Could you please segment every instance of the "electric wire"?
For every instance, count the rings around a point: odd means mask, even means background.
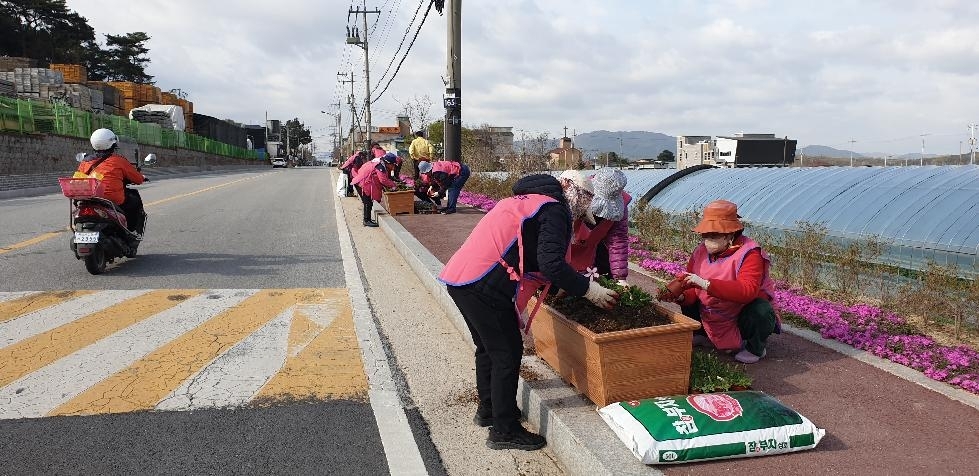
[[[408,55],[423,26],[432,7],[435,1],[430,1],[428,7],[419,24],[414,36],[405,51],[397,67],[391,76],[383,89],[371,102],[372,104],[378,101],[388,89],[391,83],[396,76]]]
[[[397,58],[406,39],[415,21],[422,6],[428,1],[429,3],[429,7],[425,14],[426,17],[431,7],[431,0],[421,0],[411,20],[408,25],[399,45],[392,57],[387,67],[384,72],[378,80],[376,84],[379,84],[384,81],[394,62]],[[425,23],[423,18],[421,23],[418,28],[420,31],[421,24]],[[417,32],[415,36],[417,38]]]

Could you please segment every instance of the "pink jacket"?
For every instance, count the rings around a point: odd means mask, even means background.
[[[396,187],[396,183],[388,177],[386,168],[378,162],[371,161],[362,165],[356,176],[351,183],[353,185],[360,185],[361,191],[375,201],[381,201],[384,188],[392,188]]]
[[[713,344],[720,350],[734,350],[741,348],[741,336],[737,323],[739,314],[746,304],[721,299],[711,295],[708,291],[697,288],[695,292],[699,302],[701,321],[704,330]],[[746,257],[750,251],[762,248],[750,238],[742,236],[737,241],[741,247],[729,255],[711,261],[705,246],[701,243],[694,251],[687,266],[690,272],[708,280],[736,280]],[[774,297],[774,284],[768,273],[770,260],[762,249],[761,255],[765,262],[765,273],[762,277],[761,290]]]

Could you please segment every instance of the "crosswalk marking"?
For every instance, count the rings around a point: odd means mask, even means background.
[[[71,296],[62,302],[23,314],[16,318],[0,324],[0,346],[8,346],[31,337],[51,330],[88,315],[102,311],[107,308],[147,292],[147,290],[124,290],[107,293],[84,293],[78,296]],[[41,299],[46,301],[50,298],[45,297]]]
[[[248,403],[259,389],[277,372],[281,369],[286,358],[291,310],[287,310],[220,356],[196,375],[187,379],[156,406],[156,410],[168,410],[172,411],[234,406],[239,406]]]
[[[366,398],[368,384],[354,327],[348,289],[225,290],[130,290],[23,293],[0,293],[0,303],[17,315],[0,324],[0,419],[123,412],[143,410],[187,410],[210,407],[229,407],[303,399]]]
[[[95,312],[63,325],[20,341],[7,347],[0,349],[0,373],[0,388],[34,370],[45,366],[59,359],[129,326],[177,305],[186,299],[200,294],[200,290],[160,290],[147,293],[114,305],[100,312]]]
[[[223,312],[141,358],[125,369],[91,387],[81,394],[52,411],[50,415],[62,415],[104,413],[118,413],[152,409],[174,388],[232,346],[255,331],[288,307],[296,304],[297,300],[308,298],[312,290],[262,290],[233,307]]]
[[[345,296],[334,296],[334,302],[343,299],[344,305],[324,308],[335,312],[327,316],[316,313],[316,309],[299,309],[293,323],[294,332],[290,336],[290,356],[283,367],[256,396],[258,400],[283,398],[287,396],[300,399],[319,398],[366,398],[368,385],[355,332],[351,309]]]
[[[23,315],[61,303],[68,299],[82,296],[92,294],[92,291],[48,291],[37,293],[4,293],[13,299],[0,299],[0,323],[15,319]]]
[[[193,329],[213,316],[235,305],[253,294],[254,290],[213,290],[189,299],[168,310],[126,328],[32,373],[0,389],[0,418],[41,417],[103,380],[122,370],[158,347]]]

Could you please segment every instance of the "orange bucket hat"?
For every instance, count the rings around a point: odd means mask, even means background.
[[[737,213],[737,205],[732,202],[725,200],[717,200],[707,204],[704,210],[702,220],[692,231],[700,234],[709,233],[731,233],[745,229],[739,219],[740,217]]]

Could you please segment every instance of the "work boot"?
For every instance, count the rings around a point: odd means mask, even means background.
[[[481,427],[488,427],[492,426],[494,421],[491,410],[480,407],[478,408],[473,420],[474,424]]]
[[[367,227],[378,227],[379,225],[376,221],[370,220],[364,220],[363,225]]]
[[[543,436],[528,431],[519,425],[515,431],[508,433],[500,433],[491,428],[486,442],[486,446],[491,449],[497,450],[510,449],[517,449],[529,451],[541,449],[546,445],[546,440]]]

